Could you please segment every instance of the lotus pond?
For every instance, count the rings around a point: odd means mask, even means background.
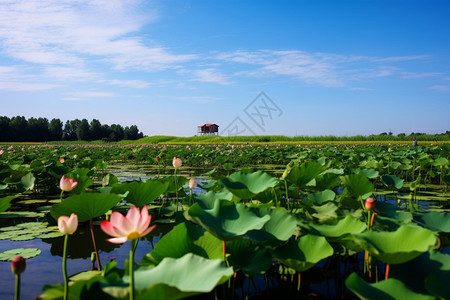
[[[450,219],[448,213],[450,207],[449,172],[450,145],[415,147],[396,145],[209,145],[170,146],[166,145],[116,146],[0,145],[0,299],[14,299],[14,276],[11,272],[11,261],[17,254],[26,258],[26,270],[21,276],[21,294],[23,299],[62,299],[64,294],[62,263],[65,237],[57,227],[57,218],[75,213],[78,217],[78,227],[68,240],[69,299],[129,299],[130,283],[129,247],[136,246],[131,271],[134,276],[135,299],[269,299],[275,297],[290,299],[333,299],[337,298],[372,299],[450,299]],[[147,235],[119,245],[105,241],[111,237],[100,229],[100,223],[116,212],[126,215],[133,206],[148,209],[154,229]],[[62,192],[59,185],[62,175],[78,183],[72,190]],[[182,159],[182,166],[176,168],[172,165],[174,156]]]

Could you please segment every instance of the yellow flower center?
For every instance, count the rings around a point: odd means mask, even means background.
[[[137,239],[141,236],[140,235],[138,231],[132,231],[134,232],[130,232],[127,236],[127,240],[132,240]]]

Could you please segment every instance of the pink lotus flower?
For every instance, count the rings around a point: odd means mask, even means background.
[[[375,206],[375,200],[372,198],[367,198],[365,202],[365,209],[368,210],[373,210]]]
[[[190,179],[188,184],[190,189],[193,189],[197,187],[197,183],[196,183],[194,178],[192,178]]]
[[[1,156],[4,152],[4,150],[0,150],[0,154]]]
[[[24,272],[26,267],[26,263],[25,259],[21,256],[16,256],[11,262],[11,270],[13,274],[20,274]]]
[[[78,217],[76,214],[72,213],[70,217],[64,216],[60,216],[58,219],[58,227],[60,232],[64,234],[72,234],[77,230],[78,224]]]
[[[62,158],[59,158],[60,163],[63,164],[64,162],[64,158],[60,157]]]
[[[63,175],[60,181],[60,189],[63,191],[70,191],[74,189],[77,186],[78,182],[73,180],[72,178],[65,178],[65,176]]]
[[[114,237],[106,240],[115,244],[120,244],[124,243],[129,240],[134,240],[144,236],[151,232],[156,226],[155,225],[148,227],[151,221],[151,215],[149,215],[145,204],[141,211],[135,206],[131,207],[126,216],[123,216],[121,213],[114,211],[111,216],[110,221],[105,220],[101,222],[100,226],[103,231],[107,234]]]
[[[179,158],[174,157],[173,160],[173,167],[177,169],[178,168],[182,166],[182,160]]]

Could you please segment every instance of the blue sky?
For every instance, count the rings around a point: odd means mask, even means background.
[[[102,124],[118,123],[124,126],[135,124],[147,135],[168,135],[191,136],[196,134],[196,126],[207,122],[218,123],[223,135],[242,134],[325,135],[367,135],[391,131],[395,134],[417,132],[440,133],[450,129],[450,3],[444,0],[402,1],[337,1],[333,0],[301,1],[177,1],[101,0],[97,1],[41,0],[13,1],[1,0],[0,8],[0,115],[69,119],[99,119]]]

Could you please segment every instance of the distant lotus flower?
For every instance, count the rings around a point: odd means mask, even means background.
[[[64,158],[60,157],[62,158],[59,158],[60,163],[63,164],[64,162]]]
[[[0,154],[1,156],[4,152],[4,150],[0,150]]]
[[[78,217],[76,214],[72,213],[70,217],[64,216],[60,216],[58,219],[58,227],[61,233],[66,234],[72,234],[77,230],[78,224]]]
[[[77,186],[78,182],[73,180],[72,178],[65,178],[65,176],[63,175],[60,181],[60,189],[63,191],[70,191],[74,189]]]
[[[388,152],[391,152],[392,151],[391,148],[388,148]]]
[[[149,215],[145,204],[141,211],[135,206],[131,207],[126,216],[124,216],[120,213],[115,211],[111,214],[110,221],[105,220],[101,222],[100,226],[102,230],[107,234],[114,237],[106,240],[115,244],[120,244],[124,243],[129,240],[134,240],[144,236],[151,232],[157,225],[149,226],[151,219],[151,215]]]
[[[156,162],[159,163],[161,159],[161,157],[159,155],[155,157]]]
[[[77,159],[78,155],[76,153],[73,157],[73,159]]]
[[[182,166],[182,160],[179,158],[174,157],[173,160],[173,167],[177,169],[178,168]]]
[[[367,198],[365,202],[365,209],[368,210],[373,210],[375,206],[375,200],[372,198]]]
[[[197,187],[197,184],[194,178],[192,178],[189,180],[189,184],[188,184],[190,189],[193,189]]]
[[[16,256],[11,262],[11,270],[13,274],[20,274],[24,272],[26,267],[26,263],[25,259],[21,256]]]

